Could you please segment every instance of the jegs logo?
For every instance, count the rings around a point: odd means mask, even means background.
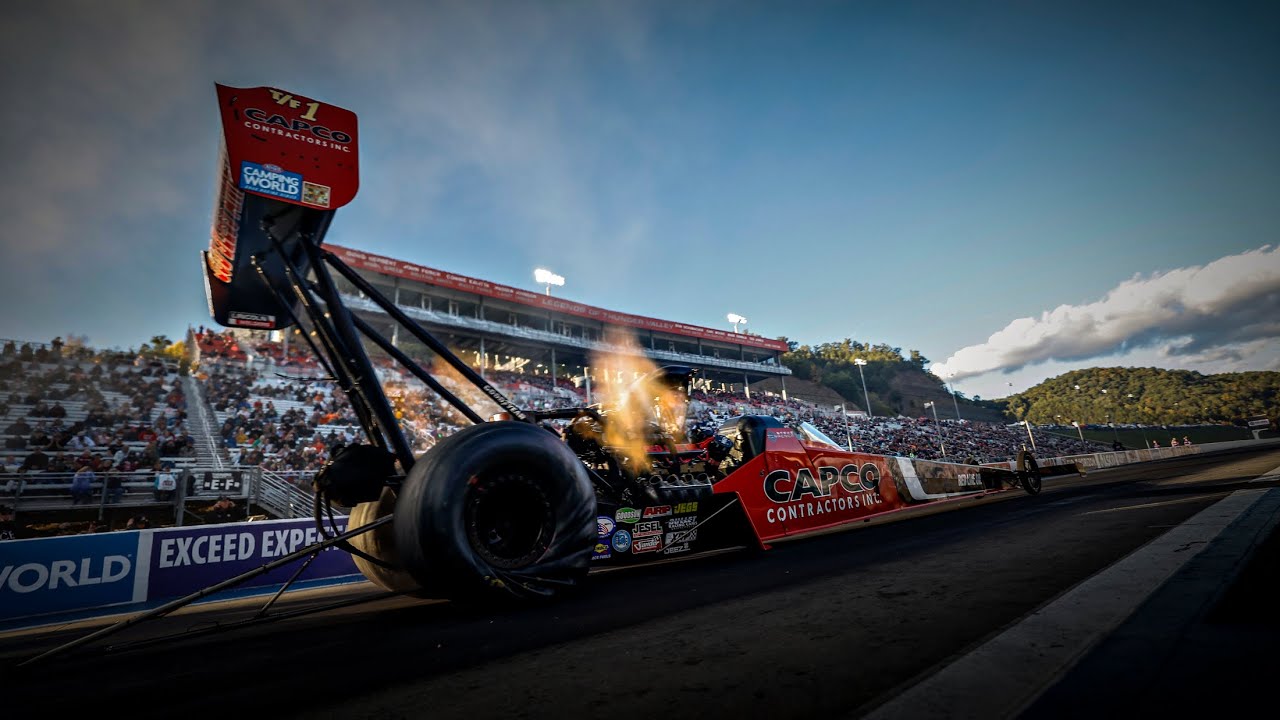
[[[763,487],[765,495],[774,503],[781,504],[803,499],[807,497],[822,498],[830,496],[834,487],[839,484],[849,494],[877,490],[880,480],[880,471],[873,463],[866,463],[859,467],[851,463],[839,469],[828,466],[817,466],[818,478],[807,468],[802,468],[797,472],[793,483],[791,471],[783,469],[773,471],[764,478]]]

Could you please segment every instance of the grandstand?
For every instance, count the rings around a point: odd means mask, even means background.
[[[788,349],[784,342],[746,333],[733,332],[621,313],[329,244],[325,246],[405,312],[485,373],[506,371],[534,377],[543,376],[552,384],[565,379],[591,396],[590,385],[621,371],[610,367],[592,367],[592,357],[630,353],[634,349],[611,341],[616,331],[623,330],[635,337],[644,355],[657,364],[684,364],[699,369],[701,389],[750,394],[750,383],[767,378],[785,379],[792,372],[781,363],[780,355]],[[427,351],[402,333],[384,312],[343,277],[336,280],[347,305],[412,355]]]
[[[0,424],[7,444],[0,473],[0,502],[28,518],[43,512],[79,513],[115,530],[125,525],[117,506],[152,511],[156,524],[228,521],[256,513],[293,517],[310,513],[309,481],[341,445],[365,441],[358,419],[298,331],[211,330],[202,326],[188,330],[184,370],[156,356],[64,348],[60,343],[6,343],[0,356]],[[1006,461],[1026,443],[1022,432],[997,423],[934,421],[927,418],[875,418],[825,386],[795,379],[781,361],[786,343],[756,336],[619,313],[357,251],[331,246],[362,278],[436,336],[520,407],[543,410],[585,406],[607,401],[648,367],[679,363],[700,371],[690,393],[688,424],[714,427],[737,414],[772,415],[786,422],[810,421],[842,447],[869,453],[974,462]],[[369,348],[374,367],[415,454],[470,423],[468,419],[375,348]],[[348,306],[483,416],[499,408],[400,327],[353,284],[337,280]],[[1101,451],[1101,445],[1054,436],[1042,439],[1041,455]],[[160,490],[162,479],[177,476],[176,492]],[[42,534],[78,531],[59,526]],[[638,343],[619,341],[622,330]]]
[[[186,394],[175,364],[116,353],[95,353],[84,348],[64,349],[59,341],[50,344],[6,342],[0,357],[0,423],[4,436],[4,454],[0,458],[0,501],[23,512],[60,509],[85,503],[144,505],[159,501],[155,488],[157,473],[178,473],[200,463],[195,441],[186,424]]]

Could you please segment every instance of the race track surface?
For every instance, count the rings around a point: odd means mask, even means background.
[[[5,706],[16,717],[54,717],[88,709],[131,717],[483,718],[488,717],[860,717],[896,706],[887,705],[1122,558],[1239,490],[1258,491],[1277,486],[1277,477],[1261,477],[1280,467],[1280,448],[1187,457],[1048,482],[1040,497],[1010,493],[904,519],[777,545],[771,552],[738,552],[592,576],[585,593],[552,606],[490,614],[442,602],[393,597],[218,634],[104,653],[90,649],[20,672],[13,663],[88,631],[94,624],[0,636]],[[194,608],[112,638],[111,644],[251,618],[261,599]],[[294,594],[279,604],[282,611],[379,596],[368,584]],[[994,689],[1017,680],[995,675],[985,679]]]

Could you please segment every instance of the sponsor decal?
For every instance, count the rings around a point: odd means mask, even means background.
[[[801,519],[877,505],[885,502],[877,490],[881,476],[878,468],[872,463],[865,463],[860,466],[851,463],[842,467],[817,466],[817,478],[808,467],[796,471],[794,478],[789,470],[777,470],[766,475],[763,481],[764,494],[773,502],[784,507],[770,508],[766,511],[766,520],[770,523]],[[838,487],[842,492],[836,493]]]
[[[321,207],[330,207],[330,201],[331,187],[303,181],[301,201],[304,203]]]
[[[675,543],[686,543],[696,541],[698,532],[697,529],[667,533],[664,539],[664,544],[669,546]]]
[[[698,473],[666,474],[639,476],[637,482],[644,484],[651,484],[655,482],[662,481],[673,482],[678,480],[687,485],[697,484],[704,485],[709,485],[714,483],[711,475],[705,472]]]
[[[662,550],[664,555],[669,555],[687,552],[691,549],[689,543],[686,542],[675,545],[670,545]]]
[[[795,432],[789,429],[766,429],[766,436],[767,440],[772,440],[792,438],[796,438]]]
[[[698,502],[693,501],[691,502],[683,502],[674,506],[673,513],[677,515],[692,513],[696,513],[698,510]]]
[[[672,507],[669,505],[665,505],[661,506],[653,506],[645,508],[643,512],[643,518],[649,518],[664,517],[672,514]]]
[[[623,529],[618,529],[614,534],[611,541],[612,548],[618,552],[627,552],[632,545],[632,538],[631,533]]]
[[[957,476],[958,482],[961,487],[983,487],[980,473],[959,473]]]
[[[283,115],[267,113],[257,108],[248,108],[243,112],[247,119],[244,124],[248,129],[274,133],[312,144],[345,152],[350,152],[348,145],[352,140],[352,136],[340,130],[334,130],[319,124],[313,124],[314,117],[308,118],[319,107],[319,103],[308,103],[309,112],[297,119],[287,120]],[[278,91],[272,90],[273,95]]]
[[[697,524],[697,516],[687,516],[685,517],[678,517],[668,520],[666,526],[668,530],[675,530],[691,528]]]
[[[211,230],[209,261],[214,277],[223,282],[230,282],[232,273],[236,246],[240,227],[240,215],[243,207],[244,193],[236,186],[236,179],[224,146],[220,166],[220,187],[217,206]]]
[[[286,171],[279,166],[271,164],[260,165],[249,161],[242,161],[239,188],[270,196],[297,201],[302,199],[302,175]]]
[[[641,511],[633,508],[625,507],[617,510],[614,516],[618,523],[625,523],[632,524],[641,519]]]
[[[653,520],[640,522],[636,524],[632,532],[634,538],[638,538],[657,535],[661,535],[663,531],[663,526],[661,521]]]
[[[207,471],[203,474],[199,486],[201,493],[222,493],[230,495],[244,495],[244,487],[242,473],[238,471],[220,472]]]
[[[607,537],[615,530],[616,525],[613,519],[606,516],[598,516],[597,520],[598,532],[598,537]]]
[[[801,468],[796,474],[793,482],[791,471],[783,469],[773,471],[763,479],[764,494],[774,503],[781,504],[811,498],[817,499],[831,496],[834,488],[839,485],[848,494],[876,490],[880,480],[880,470],[872,463],[865,463],[860,467],[852,463],[840,468],[819,465],[817,479],[808,468]]]
[[[139,534],[135,532],[119,532],[25,540],[11,540],[0,543],[0,619],[4,619],[125,603],[135,600],[135,584]]]
[[[829,497],[813,502],[795,502],[766,510],[766,518],[769,523],[773,523],[819,516],[829,513],[851,510],[880,504],[885,501],[878,493],[867,491],[848,497]]]
[[[204,587],[213,579],[224,579],[254,568],[315,543],[321,539],[313,520],[305,519],[185,528],[169,528],[153,531],[148,588],[148,599],[182,596]],[[298,579],[325,578],[358,573],[349,554],[335,547],[320,552]],[[284,583],[298,570],[297,565],[289,564],[246,582],[245,587]],[[345,532],[346,518],[336,518],[336,532]]]
[[[604,543],[597,543],[594,548],[592,560],[605,559],[610,558],[611,556],[610,546]]]
[[[662,548],[662,538],[660,534],[656,536],[636,539],[632,546],[632,552],[637,554],[651,552],[656,552]]]
[[[233,311],[228,314],[228,324],[243,327],[274,329],[276,325],[274,316],[261,314]]]

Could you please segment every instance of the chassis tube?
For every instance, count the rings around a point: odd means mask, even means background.
[[[398,362],[474,423],[479,424],[485,422],[483,418],[441,384],[433,377],[357,315],[352,315],[352,320],[358,330],[389,354]]]
[[[442,343],[405,314],[401,310],[333,254],[327,251],[320,251],[322,258],[384,310],[397,322],[444,359],[461,374],[503,409],[517,419],[527,422],[531,421],[530,416],[489,383],[453,353]]]
[[[303,245],[311,258],[318,283],[317,293],[325,303],[329,319],[338,338],[345,347],[346,357],[336,359],[348,361],[354,378],[353,389],[363,396],[381,430],[391,443],[405,473],[415,464],[412,451],[397,422],[391,405],[377,380],[377,376],[362,346],[351,319],[351,313],[343,304],[333,279],[321,260],[321,251],[317,245],[308,242]]]

